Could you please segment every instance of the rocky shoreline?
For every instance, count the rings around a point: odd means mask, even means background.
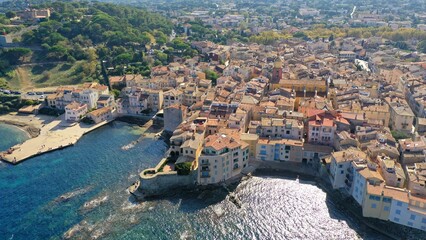
[[[28,133],[28,134],[30,138],[34,138],[40,135],[40,128],[27,124],[22,122],[9,120],[0,120],[0,123],[2,123],[15,126]]]

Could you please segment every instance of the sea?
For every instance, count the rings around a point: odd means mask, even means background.
[[[309,181],[299,181],[292,177],[255,176],[239,184],[234,191],[242,204],[240,209],[230,201],[226,190],[221,188],[197,192],[182,192],[167,197],[140,202],[136,202],[126,188],[136,181],[139,173],[142,169],[155,166],[167,149],[167,145],[161,140],[147,137],[128,150],[121,148],[138,139],[144,130],[137,126],[115,121],[84,136],[75,146],[35,157],[15,166],[0,162],[0,240],[24,239],[124,239],[283,239],[386,239],[385,237],[359,223],[355,218],[338,208],[325,192]],[[0,150],[5,150],[14,145],[23,141],[28,137],[26,133],[12,126],[0,124]]]

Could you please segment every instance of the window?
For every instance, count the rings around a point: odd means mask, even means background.
[[[390,203],[391,203],[391,198],[384,197],[383,200],[383,202]]]
[[[399,218],[396,218],[395,216],[394,220],[395,222],[399,222]]]
[[[390,209],[390,207],[389,206],[385,206],[384,208],[385,209],[383,210],[388,212]]]
[[[398,206],[402,206],[402,202],[399,202],[398,200],[397,205]]]
[[[339,173],[344,174],[344,170],[340,170],[342,171]]]
[[[401,210],[397,209],[399,210],[396,210],[396,214],[400,215],[401,214]]]
[[[426,218],[423,218],[422,221],[422,223],[426,223]]]
[[[342,168],[344,166],[339,164],[338,167],[338,168]]]
[[[378,196],[370,195],[369,198],[370,200],[379,201],[380,201],[380,197]]]
[[[412,214],[411,213],[410,220],[415,220],[416,219],[416,215]]]
[[[408,226],[413,226],[413,222],[408,222],[408,224],[407,222]]]
[[[371,203],[371,208],[375,208],[373,209],[377,208],[377,206],[374,202],[372,205]]]

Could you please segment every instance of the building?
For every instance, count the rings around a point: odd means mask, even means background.
[[[285,161],[302,162],[303,154],[303,140],[279,139],[259,138],[256,149],[256,159],[264,161]]]
[[[164,92],[163,96],[164,100],[163,107],[166,108],[172,105],[177,104],[181,104],[183,99],[183,94],[180,90],[172,89],[171,90]]]
[[[353,161],[361,162],[366,161],[367,157],[366,153],[354,148],[351,148],[346,150],[337,152],[333,152],[331,155],[330,174],[330,179],[334,190],[335,189],[346,188],[346,182],[347,177],[346,175],[352,171],[351,165]]]
[[[346,189],[352,196],[361,206],[364,204],[364,200],[366,192],[366,187],[368,183],[374,185],[381,184],[384,180],[380,174],[377,170],[377,166],[373,163],[365,160],[359,161],[353,161],[351,171],[347,177],[347,187]]]
[[[87,116],[88,118],[92,119],[95,123],[99,123],[103,121],[108,121],[112,120],[115,116],[114,115],[115,111],[110,107],[106,107],[98,109],[88,113]]]
[[[403,164],[411,164],[423,162],[426,160],[426,145],[424,137],[421,137],[415,141],[411,139],[403,139],[399,140],[399,142],[400,162]]]
[[[389,157],[385,155],[379,155],[381,156],[377,156],[377,160],[379,167],[379,171],[383,177],[385,181],[387,186],[397,187],[400,188],[404,188],[406,183],[406,177],[401,165],[398,163],[396,159],[392,159]]]
[[[258,135],[261,137],[280,138],[300,140],[303,138],[303,131],[304,127],[302,122],[295,119],[266,118],[264,117],[259,121],[251,121],[249,127],[249,133]]]
[[[396,192],[392,194],[389,192],[394,192],[392,188],[385,187],[384,183],[371,182],[366,185],[366,190],[362,206],[363,215],[364,217],[377,218],[383,220],[388,220],[390,216],[392,201],[393,197],[391,195],[396,195]],[[404,192],[397,192],[399,194],[404,195]]]
[[[283,72],[282,67],[283,69],[283,64],[280,57],[278,57],[274,64],[272,72],[272,76],[271,83],[279,83],[282,78]]]
[[[257,145],[259,138],[260,137],[256,134],[246,133],[241,133],[240,136],[241,141],[242,141],[246,142],[249,146],[249,153],[250,157],[252,157],[256,156],[256,151]]]
[[[202,185],[213,184],[219,183],[227,180],[240,174],[243,169],[248,166],[249,152],[249,145],[239,139],[235,136],[218,133],[209,136],[204,140],[203,149],[199,158],[198,179],[198,183]]]
[[[356,56],[356,53],[352,51],[340,51],[339,53],[339,57],[340,59],[355,60]]]
[[[324,116],[316,115],[314,119],[309,121],[308,124],[308,133],[307,131],[308,138],[308,142],[311,143],[317,144],[332,145],[334,144],[334,139],[337,126],[336,125],[332,118]]]
[[[413,124],[415,116],[410,107],[406,104],[402,104],[398,102],[392,102],[388,105],[390,105],[390,126],[392,130],[402,131],[403,132],[407,133],[411,133],[413,128]]]
[[[180,104],[174,104],[164,109],[164,130],[169,132],[173,132],[182,122],[186,118],[187,114],[187,107]]]
[[[388,191],[388,193],[384,193],[389,197],[392,197],[392,200],[388,220],[392,222],[410,227],[415,228],[426,231],[426,199],[414,196],[405,190],[401,189],[391,189],[394,191]]]
[[[65,120],[67,121],[74,122],[78,121],[88,112],[87,105],[83,103],[73,102],[72,102],[65,107]]]
[[[408,178],[408,184],[407,188],[411,191],[412,196],[417,196],[426,197],[426,162],[421,162],[423,163],[415,163],[414,165],[408,166],[407,166],[406,170]]]

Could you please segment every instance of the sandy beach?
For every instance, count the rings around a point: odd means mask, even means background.
[[[43,126],[44,125],[54,120],[56,118],[55,117],[40,115],[21,115],[16,113],[12,113],[10,114],[0,115],[0,122],[11,125],[13,125],[23,130],[28,133],[31,138],[35,138],[36,137],[40,134],[40,130]]]

